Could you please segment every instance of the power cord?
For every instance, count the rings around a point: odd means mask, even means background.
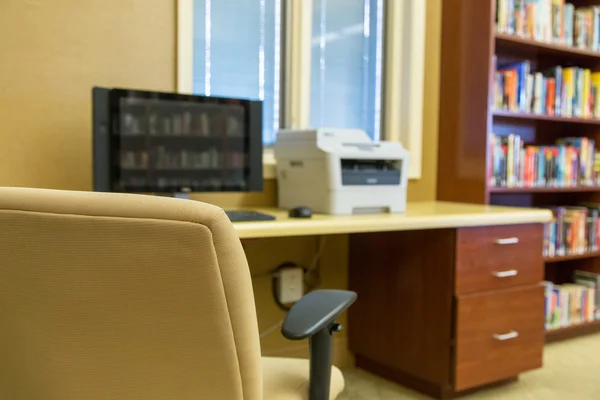
[[[262,332],[260,333],[259,338],[262,339],[267,336],[269,335],[279,328],[283,324],[284,320],[283,319],[278,322],[270,327],[266,329]]]
[[[307,288],[306,292],[309,292],[317,288],[321,285],[321,258],[324,251],[327,240],[326,236],[319,236],[317,242],[315,255],[305,272],[305,283]]]

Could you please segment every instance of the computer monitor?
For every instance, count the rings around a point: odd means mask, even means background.
[[[243,99],[213,97],[124,89],[95,87],[92,92],[93,112],[93,187],[95,191],[170,194],[197,192],[224,192],[261,191],[263,187],[262,167],[262,102]]]

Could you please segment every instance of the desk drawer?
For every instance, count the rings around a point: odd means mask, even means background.
[[[527,224],[486,227],[462,228],[457,230],[457,242],[455,292],[458,295],[482,291],[496,290],[526,284],[533,284],[543,280],[544,269],[542,256],[543,236],[543,224]]]
[[[483,294],[459,297],[457,303],[455,390],[459,391],[513,377],[524,371],[541,367],[544,338],[544,288],[540,285],[533,285],[522,288],[508,289],[502,291]]]

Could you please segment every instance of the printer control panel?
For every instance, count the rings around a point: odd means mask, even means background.
[[[402,160],[382,160],[354,159],[344,158],[340,160],[341,166],[341,170],[342,186],[369,185],[399,185],[401,181],[402,165]]]

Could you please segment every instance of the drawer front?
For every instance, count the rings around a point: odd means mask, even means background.
[[[541,367],[544,338],[544,289],[540,284],[521,288],[517,288],[477,295],[464,296],[457,299],[457,313],[455,362],[455,390],[459,391],[495,382],[515,376],[522,372]]]
[[[542,255],[543,241],[543,224],[527,224],[525,225],[516,225],[485,227],[461,228],[457,230],[456,268],[455,293],[459,295],[483,291],[496,290],[520,285],[537,283],[543,280],[544,268]]]

